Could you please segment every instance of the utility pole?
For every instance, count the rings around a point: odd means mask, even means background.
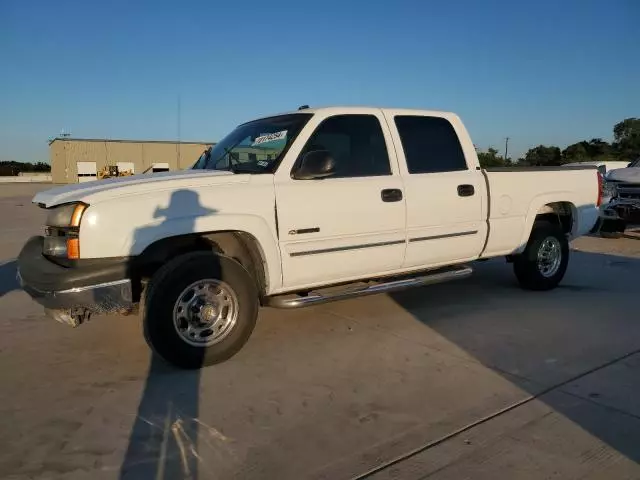
[[[65,162],[65,179],[68,179],[69,171],[69,161],[67,153],[67,142],[63,140],[63,150]],[[71,136],[70,132],[65,132],[63,127],[60,134],[60,137],[64,139],[69,138]],[[53,168],[52,170],[52,175],[53,173]]]
[[[508,147],[509,137],[506,137],[505,140],[505,154],[504,158],[505,162],[507,161],[508,157]]]
[[[181,150],[181,100],[180,95],[178,95],[177,104],[177,144],[176,148],[177,152],[177,163],[176,168],[180,170]]]

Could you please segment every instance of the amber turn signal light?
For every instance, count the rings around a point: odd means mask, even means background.
[[[73,227],[79,227],[82,216],[87,207],[87,205],[80,203],[78,203],[75,207],[71,217],[70,226]]]
[[[80,258],[79,251],[79,239],[77,238],[70,238],[68,239],[67,240],[67,258],[70,259],[78,259]]]

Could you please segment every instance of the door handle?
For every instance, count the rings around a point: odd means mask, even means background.
[[[385,189],[381,191],[381,198],[383,202],[396,202],[401,201],[403,197],[401,189]]]
[[[457,187],[457,191],[459,196],[464,197],[473,196],[475,192],[475,189],[473,185],[468,184],[464,184]]]

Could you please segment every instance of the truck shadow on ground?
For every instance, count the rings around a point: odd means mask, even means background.
[[[120,470],[120,479],[142,480],[162,478],[171,479],[197,479],[197,458],[195,452],[195,445],[198,435],[200,371],[183,371],[169,365],[156,355],[152,355],[142,396],[138,408],[136,418],[129,439],[125,457]]]
[[[0,265],[0,297],[1,297],[10,292],[19,289],[20,287],[16,276],[17,272],[17,261],[13,260]]]
[[[170,365],[156,354],[151,354],[147,377],[134,424],[129,437],[126,453],[120,469],[120,479],[141,480],[164,478],[197,480],[198,475],[198,462],[197,443],[199,428],[199,414],[200,370],[187,371],[178,369]],[[184,189],[173,192],[168,207],[156,209],[154,217],[164,219],[160,224],[140,228],[135,231],[133,242],[134,249],[139,242],[146,242],[154,238],[163,238],[171,229],[166,224],[175,219],[181,222],[181,233],[196,232],[195,223],[198,217],[214,214],[216,210],[201,205],[198,194],[190,190]],[[144,314],[144,322],[161,321]],[[145,337],[148,338],[145,325]]]
[[[640,416],[630,400],[640,394],[640,382],[630,374],[603,381],[608,363],[618,358],[637,364],[640,357],[640,326],[630,320],[637,308],[637,279],[640,274],[640,259],[593,253],[573,252],[570,274],[556,290],[548,292],[528,292],[518,290],[510,270],[497,262],[479,266],[476,276],[456,284],[427,287],[390,294],[391,298],[416,319],[493,371],[537,399],[634,462],[640,463]],[[589,371],[603,367],[597,381],[585,381]],[[599,265],[602,270],[585,267]]]

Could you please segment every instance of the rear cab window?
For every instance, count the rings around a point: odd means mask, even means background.
[[[400,137],[409,173],[416,174],[461,171],[469,169],[458,137],[452,125],[447,119],[440,117],[419,116],[411,115],[400,115],[393,118]]]

